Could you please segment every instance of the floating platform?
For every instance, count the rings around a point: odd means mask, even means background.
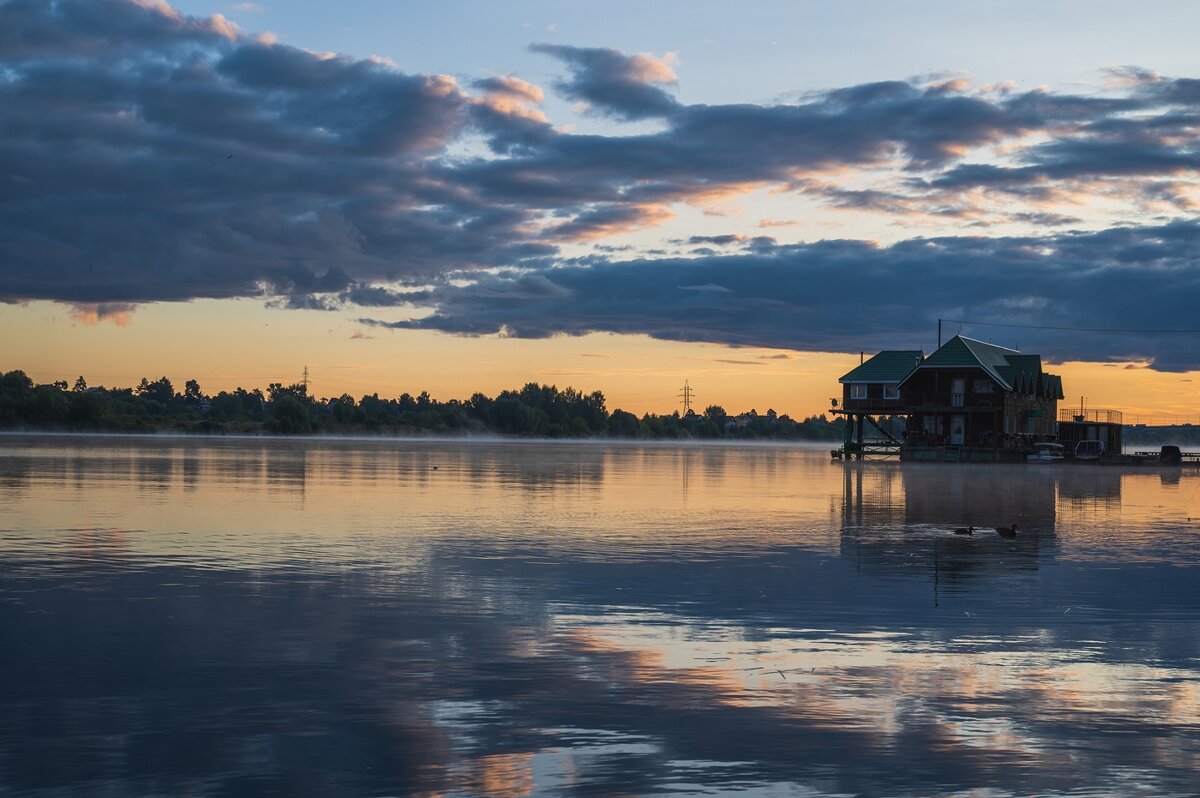
[[[898,459],[905,462],[961,463],[1005,463],[1031,465],[1026,459],[1031,450],[987,447],[887,445],[882,441],[855,443],[831,450],[833,460],[857,460]],[[1132,453],[1106,453],[1097,458],[1087,459],[1067,458],[1057,463],[1041,465],[1060,466],[1093,466],[1097,465],[1165,467],[1169,468],[1200,467],[1200,452],[1187,452],[1177,451],[1173,457],[1161,451],[1139,451]]]

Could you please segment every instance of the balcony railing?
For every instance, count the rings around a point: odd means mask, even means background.
[[[924,393],[915,393],[902,391],[899,399],[847,399],[834,410],[862,411],[875,414],[886,413],[905,413],[917,411],[991,411],[1003,408],[1003,398],[1000,394]]]
[[[1104,409],[1060,409],[1058,421],[1063,422],[1077,422],[1119,424],[1123,423],[1123,411]]]

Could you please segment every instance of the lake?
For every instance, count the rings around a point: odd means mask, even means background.
[[[7,435],[0,442],[0,796],[770,795],[819,796],[1197,795],[1200,778],[1200,476],[1194,471],[1092,467],[830,463],[828,448],[758,446]],[[1003,539],[992,528],[1016,523],[1018,537]]]

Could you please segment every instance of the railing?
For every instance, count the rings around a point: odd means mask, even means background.
[[[899,456],[901,445],[898,441],[879,438],[865,440],[860,444],[856,442],[851,442],[832,450],[831,455],[834,460],[847,459],[886,459]]]
[[[845,411],[870,413],[874,415],[895,413],[900,414],[923,410],[994,410],[1003,408],[1003,398],[1001,394],[988,394],[914,393],[902,391],[899,399],[848,399],[832,409],[836,412]]]
[[[1119,424],[1123,423],[1123,411],[1104,409],[1060,409],[1058,422],[1081,422]]]

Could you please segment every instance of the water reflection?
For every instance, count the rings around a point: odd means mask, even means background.
[[[824,452],[779,448],[670,447],[6,438],[1,441],[0,640],[13,641],[0,665],[0,795],[452,795],[768,793],[870,795],[1187,794],[1200,760],[1200,614],[1194,592],[1198,541],[1185,519],[1196,476],[1165,484],[1155,472],[830,464]],[[989,528],[1016,522],[1023,534],[1005,541]],[[952,527],[987,526],[987,534],[955,537]]]

